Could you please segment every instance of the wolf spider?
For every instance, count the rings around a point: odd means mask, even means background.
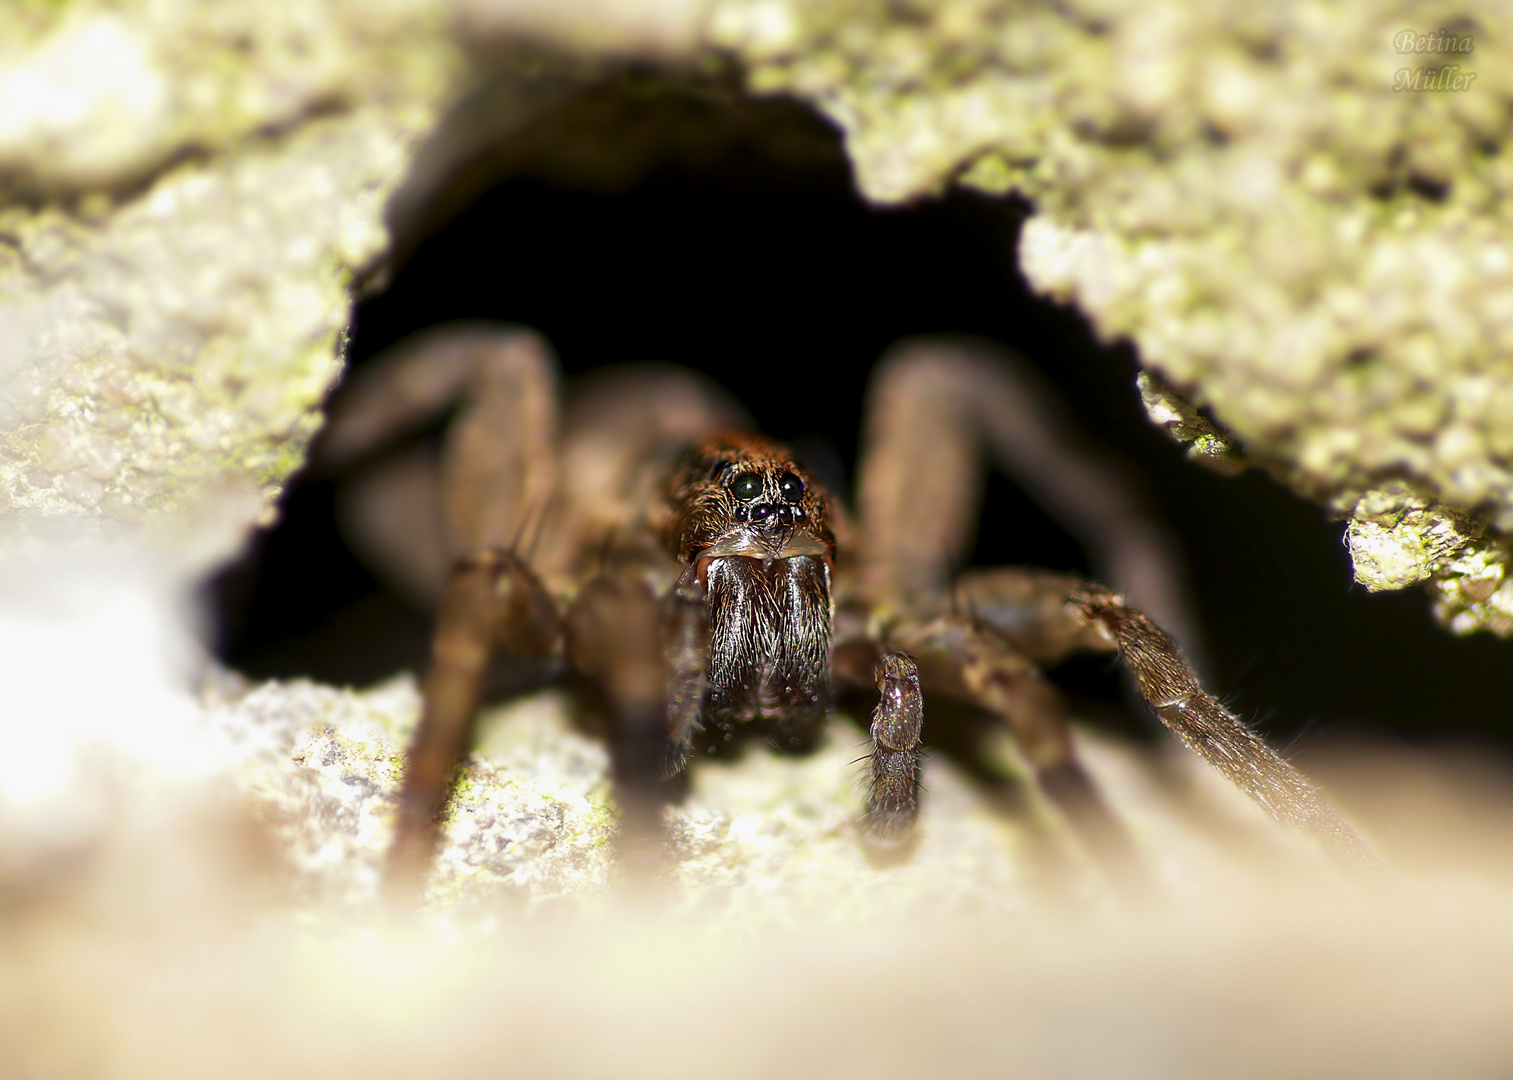
[[[1009,437],[1028,420],[1004,361],[979,346],[923,341],[897,348],[873,376],[854,523],[785,447],[747,431],[746,416],[718,387],[682,369],[647,364],[586,379],[559,405],[556,367],[543,341],[526,330],[462,323],[418,336],[359,373],[336,404],[318,454],[327,466],[369,457],[399,430],[423,426],[463,402],[445,440],[440,471],[416,456],[375,471],[353,502],[371,545],[417,592],[440,600],[422,717],[410,750],[386,878],[393,889],[413,891],[428,871],[451,779],[468,743],[492,654],[538,660],[537,675],[570,670],[608,734],[615,794],[622,814],[619,855],[626,865],[655,866],[668,780],[691,760],[761,735],[786,752],[813,745],[836,701],[871,719],[868,791],[860,832],[871,850],[904,848],[918,814],[925,700],[954,701],[1002,719],[1045,791],[1096,853],[1128,861],[1130,842],[1077,762],[1065,707],[1039,668],[1078,650],[1118,651],[1144,700],[1176,735],[1277,819],[1312,832],[1346,860],[1370,863],[1371,850],[1305,779],[1202,688],[1171,637],[1107,586],[1048,572],[1010,567],[949,575],[972,533],[981,443]],[[443,529],[428,528],[416,500],[438,506]]]

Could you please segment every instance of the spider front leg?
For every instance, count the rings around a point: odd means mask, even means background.
[[[430,868],[438,833],[437,820],[450,790],[453,774],[471,738],[484,674],[495,649],[530,659],[551,656],[561,640],[561,625],[553,602],[529,567],[511,552],[487,549],[459,561],[451,575],[433,638],[432,662],[425,681],[421,719],[412,742],[400,794],[395,834],[385,872],[387,890],[395,894],[409,894],[417,888]]]
[[[634,878],[647,876],[661,865],[663,848],[662,812],[669,798],[665,782],[674,736],[669,729],[668,690],[687,680],[688,672],[675,666],[670,679],[663,637],[667,614],[644,579],[629,567],[604,571],[583,587],[567,615],[567,654],[573,669],[587,681],[591,708],[598,713],[608,732],[615,799],[622,815],[616,843],[620,863]],[[697,638],[697,626],[684,627],[686,637]],[[679,731],[677,738],[686,741],[687,735]],[[685,719],[675,712],[675,724]]]
[[[1311,784],[1246,725],[1206,692],[1172,638],[1146,615],[1125,603],[1124,599],[1102,585],[1085,582],[1068,597],[1070,607],[1111,636],[1145,700],[1173,733],[1278,821],[1300,829],[1318,838],[1331,852],[1349,864],[1370,868],[1380,864],[1375,852]]]
[[[441,593],[421,721],[412,742],[385,878],[390,893],[412,894],[428,871],[437,839],[437,819],[473,730],[485,671],[495,650],[525,658],[551,657],[560,647],[562,628],[555,603],[536,574],[512,549],[528,517],[543,514],[556,486],[558,409],[555,365],[543,340],[527,331],[472,323],[435,330],[404,343],[356,375],[334,408],[317,454],[327,468],[371,457],[393,437],[457,409],[441,458],[439,481],[429,477],[420,489],[440,522],[382,501],[382,488],[369,488],[373,545],[407,567],[395,575],[418,583],[421,594]]]
[[[1171,547],[1122,466],[1087,445],[1021,361],[982,342],[921,340],[899,345],[881,362],[870,386],[858,498],[860,517],[859,595],[865,607],[896,625],[888,640],[918,656],[927,692],[939,691],[993,713],[1011,726],[1045,791],[1093,846],[1122,858],[1131,845],[1075,758],[1064,707],[1027,655],[973,620],[953,616],[931,627],[929,620],[947,608],[952,565],[965,555],[980,502],[983,458],[989,458],[1016,478],[1079,534],[1098,560],[1175,616],[1186,610]],[[1069,635],[1047,625],[1038,649],[1051,652],[1087,633],[1080,623]],[[1020,614],[1017,596],[1000,605]]]
[[[701,717],[707,688],[710,659],[710,612],[707,586],[695,569],[688,568],[667,596],[662,621],[664,653],[668,667],[667,696],[667,753],[663,774],[670,778],[686,766],[695,737],[702,727]]]
[[[486,549],[509,547],[519,539],[527,519],[538,524],[558,486],[558,392],[555,361],[542,338],[523,328],[463,322],[413,335],[352,374],[332,403],[326,426],[314,449],[314,463],[326,473],[343,475],[336,502],[343,532],[364,561],[423,608],[440,608],[455,560]],[[422,445],[395,452],[392,444],[433,424],[455,412],[440,455]]]
[[[360,487],[352,517],[364,526],[354,538],[389,580],[409,582],[411,595],[440,606],[422,722],[412,745],[386,881],[390,892],[413,893],[424,879],[436,841],[438,816],[471,734],[485,670],[495,650],[519,658],[568,655],[610,732],[615,781],[631,846],[658,833],[670,742],[684,748],[695,725],[709,653],[704,598],[676,595],[666,613],[647,582],[670,583],[675,564],[657,542],[658,510],[650,504],[685,445],[714,428],[744,422],[744,412],[711,382],[666,365],[645,365],[579,381],[559,417],[556,368],[542,339],[524,330],[465,323],[419,335],[357,373],[336,403],[318,454],[326,469],[366,461],[380,477]],[[379,454],[395,436],[432,424],[450,410],[457,411],[438,463],[426,452],[410,453],[398,469]],[[530,565],[515,549],[529,531]],[[574,595],[564,617],[552,600]],[[664,639],[675,660],[669,670],[661,655]],[[663,696],[671,690],[673,732]]]
[[[1079,540],[1097,573],[1128,593],[1190,644],[1195,641],[1179,551],[1156,513],[1143,483],[1123,462],[1094,445],[1028,363],[1006,350],[978,339],[919,339],[899,343],[879,363],[868,388],[857,502],[861,520],[860,581],[868,598],[914,613],[938,603],[969,550],[982,497],[982,467],[985,461],[999,468]]]
[[[1126,875],[1140,872],[1130,837],[1076,757],[1068,711],[1058,689],[1044,677],[1033,660],[988,624],[975,617],[951,614],[897,634],[895,640],[918,658],[921,678],[929,695],[953,699],[976,707],[1000,719],[1013,734],[1021,754],[1033,770],[1040,789],[1095,857],[1112,870]]]
[[[599,574],[580,593],[568,615],[567,648],[573,669],[590,680],[591,696],[609,732],[615,797],[622,816],[616,838],[618,859],[633,879],[649,877],[664,863],[665,829],[662,815],[669,798],[668,780],[684,768],[701,722],[710,658],[709,605],[706,586],[692,570],[684,573],[661,602],[656,601],[633,560],[627,566]]]

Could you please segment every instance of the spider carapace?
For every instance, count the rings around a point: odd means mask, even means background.
[[[425,879],[451,777],[468,743],[490,655],[543,658],[543,673],[572,681],[607,732],[626,863],[657,866],[668,779],[696,756],[761,736],[782,752],[801,752],[819,738],[835,700],[870,720],[869,782],[858,834],[869,847],[904,852],[919,810],[920,764],[927,702],[951,703],[997,719],[1010,729],[1041,787],[1097,856],[1137,862],[1134,844],[1077,760],[1065,704],[1039,668],[1080,650],[1118,651],[1148,705],[1174,733],[1278,819],[1309,831],[1349,862],[1371,864],[1373,852],[1302,776],[1203,689],[1171,637],[1109,587],[1046,571],[1008,567],[953,574],[972,536],[983,456],[1052,468],[1078,481],[1063,502],[1102,501],[1086,520],[1136,520],[1091,456],[1060,447],[1045,404],[1026,391],[1014,358],[979,342],[916,340],[898,347],[877,366],[868,394],[854,520],[783,445],[746,431],[744,413],[717,386],[684,370],[654,364],[597,375],[558,395],[556,367],[542,339],[519,329],[471,324],[433,330],[363,370],[335,404],[319,453],[328,465],[372,457],[395,430],[424,424],[463,400],[430,483],[431,514],[366,512],[399,577],[424,583],[441,601],[422,718],[412,745],[388,872],[390,885],[407,894]],[[1133,528],[1100,539],[1115,563],[1157,578],[1162,568]],[[367,485],[376,507],[405,484]]]

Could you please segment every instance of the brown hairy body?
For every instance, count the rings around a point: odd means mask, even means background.
[[[868,788],[858,834],[873,852],[906,853],[917,815],[927,701],[986,716],[1010,729],[1041,787],[1092,853],[1114,869],[1138,869],[1136,847],[1078,762],[1065,705],[1039,668],[1078,650],[1119,651],[1156,716],[1276,818],[1310,831],[1347,862],[1372,863],[1371,851],[1307,781],[1204,690],[1172,638],[1110,587],[1033,569],[999,568],[950,577],[971,535],[983,456],[1011,468],[1030,462],[1066,517],[1090,522],[1087,538],[1151,605],[1182,615],[1158,535],[1117,469],[1071,439],[1010,357],[981,346],[922,341],[900,348],[881,365],[870,392],[855,522],[783,445],[743,430],[742,411],[715,386],[679,369],[646,366],[584,382],[560,405],[555,368],[541,340],[523,331],[473,326],[437,331],[367,370],[336,407],[321,453],[329,464],[366,457],[392,433],[464,401],[433,485],[440,531],[382,511],[383,498],[371,498],[366,524],[408,560],[410,579],[441,601],[422,720],[411,749],[389,868],[390,885],[408,895],[425,877],[452,774],[468,743],[491,655],[538,661],[541,678],[569,678],[607,735],[622,818],[620,857],[632,871],[658,867],[668,779],[701,754],[726,752],[757,736],[784,752],[801,752],[818,740],[835,702],[871,719]]]

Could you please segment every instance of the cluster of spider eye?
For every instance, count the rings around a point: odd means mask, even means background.
[[[441,601],[421,723],[411,749],[389,869],[391,884],[411,891],[427,873],[449,784],[469,740],[486,669],[494,652],[541,659],[544,677],[571,676],[607,734],[622,822],[622,858],[655,860],[668,779],[694,757],[762,737],[784,752],[812,747],[836,704],[870,719],[869,783],[860,832],[869,845],[896,848],[910,837],[919,808],[921,750],[928,702],[957,703],[1003,721],[1044,789],[1084,839],[1107,854],[1129,855],[1128,836],[1078,763],[1066,708],[1039,668],[1078,650],[1118,651],[1146,702],[1176,735],[1278,819],[1308,830],[1348,861],[1371,863],[1369,848],[1303,777],[1203,689],[1171,637],[1106,585],[1012,566],[951,575],[972,532],[980,448],[1015,439],[1039,421],[1019,390],[1010,360],[979,346],[921,340],[896,349],[873,375],[854,521],[785,447],[744,430],[744,414],[719,388],[683,370],[648,366],[586,379],[559,401],[555,364],[538,336],[513,328],[464,324],[433,331],[366,368],[336,403],[320,452],[329,466],[370,456],[397,430],[427,422],[462,401],[434,481],[442,528],[389,514],[402,523],[386,548],[450,551],[429,573]],[[539,536],[529,560],[516,547],[528,520]]]
[[[761,475],[755,472],[743,472],[733,478],[728,485],[731,495],[739,502],[732,512],[733,520],[740,523],[748,523],[758,527],[791,526],[806,521],[807,516],[801,504],[805,488],[802,480],[794,472],[786,471],[776,477],[777,497],[779,501],[768,500],[756,501],[764,494],[766,486]],[[734,467],[734,462],[722,460],[711,473],[711,480],[719,480]]]

